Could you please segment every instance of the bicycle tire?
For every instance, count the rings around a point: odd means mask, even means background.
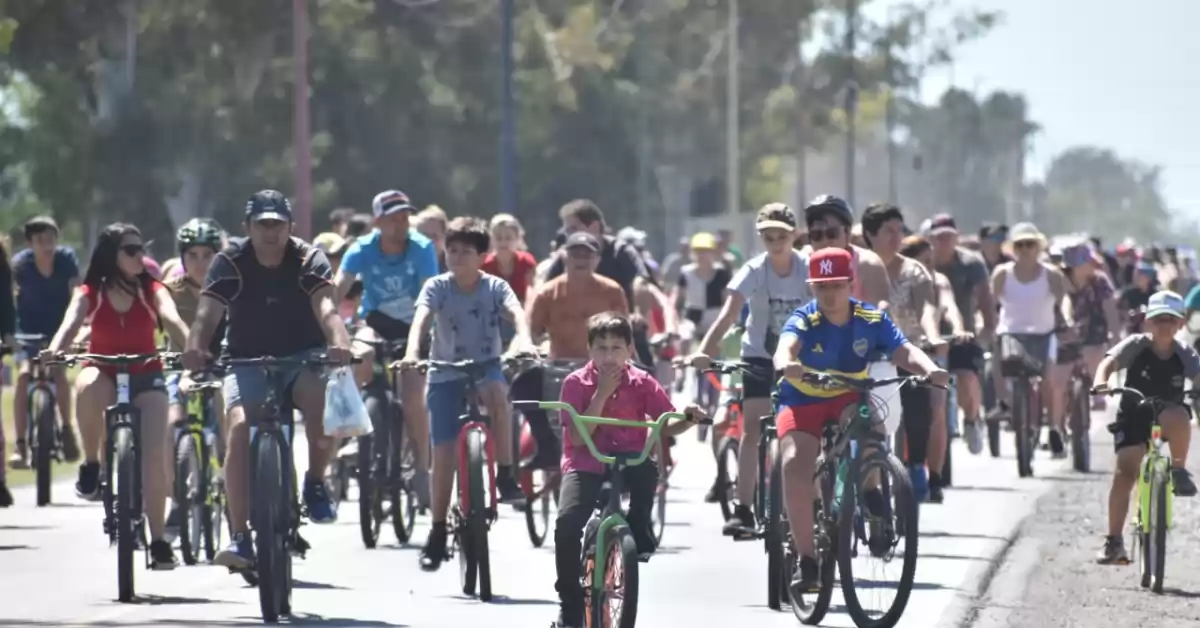
[[[837,559],[842,591],[847,611],[858,628],[893,628],[900,620],[912,593],[917,565],[919,530],[918,507],[910,478],[903,464],[893,455],[872,454],[851,462],[849,479],[844,486],[840,507]],[[855,535],[855,521],[861,480],[877,469],[890,477],[890,489],[894,497],[893,512],[897,517],[894,534],[903,537],[905,545],[900,581],[897,585],[895,598],[890,609],[878,618],[871,618],[862,607],[855,587],[853,566]]]
[[[358,486],[359,519],[362,542],[367,549],[376,548],[382,526],[384,514],[382,507],[383,493],[386,483],[376,476],[380,468],[380,454],[376,452],[377,448],[382,450],[386,442],[387,433],[383,421],[379,398],[373,394],[367,394],[364,404],[369,418],[374,428],[372,433],[357,437],[356,479]],[[386,458],[383,468],[386,470]]]
[[[780,610],[782,594],[785,587],[783,577],[785,569],[782,528],[783,508],[781,470],[778,461],[778,450],[777,441],[770,439],[767,461],[769,467],[763,475],[768,483],[767,519],[764,537],[768,559],[768,585],[767,606],[773,610]]]
[[[220,448],[217,442],[219,434],[205,430],[201,443],[201,456],[204,461],[204,479],[205,501],[203,510],[204,514],[202,529],[202,534],[206,561],[211,564],[221,546],[224,523],[225,504],[223,479],[220,472]]]
[[[176,445],[175,484],[175,506],[183,514],[180,523],[178,535],[182,560],[187,565],[195,565],[198,561],[198,555],[203,541],[200,537],[202,530],[203,513],[196,512],[203,505],[195,503],[204,495],[202,489],[201,466],[194,436],[191,432],[185,430],[180,433]],[[196,486],[190,483],[194,479]]]
[[[1019,477],[1025,478],[1033,475],[1032,464],[1032,458],[1034,445],[1032,431],[1030,424],[1031,418],[1027,416],[1029,409],[1029,384],[1028,380],[1021,378],[1014,382],[1012,397],[1013,401],[1012,406],[1013,431],[1016,450],[1016,460]]]
[[[486,502],[484,480],[484,471],[490,463],[488,459],[483,439],[483,433],[479,430],[471,430],[467,433],[468,485],[470,511],[467,515],[468,534],[472,535],[478,579],[478,596],[481,601],[490,601],[492,597],[488,529],[485,506]]]
[[[1077,472],[1086,473],[1090,471],[1090,437],[1089,433],[1090,421],[1090,391],[1082,378],[1075,376],[1072,393],[1074,402],[1071,417],[1071,447],[1073,467]]]
[[[47,389],[39,387],[31,391],[29,407],[31,416],[35,417],[36,439],[29,441],[37,447],[34,454],[36,481],[36,502],[38,506],[46,506],[51,502],[52,482],[52,460],[56,445],[55,405],[53,397]]]
[[[1001,454],[1002,429],[1000,420],[996,419],[987,419],[985,422],[989,452],[992,458],[999,458]]]
[[[737,482],[729,477],[729,464],[735,469],[739,468],[738,456],[739,441],[728,436],[724,436],[718,448],[717,459],[718,487],[719,491],[718,500],[722,513],[723,521],[728,521],[733,515],[736,505]]]
[[[410,541],[414,528],[417,509],[416,498],[410,483],[411,478],[415,471],[415,456],[409,445],[401,408],[393,403],[394,419],[388,430],[391,452],[389,471],[390,515],[394,534],[398,543],[404,545]]]
[[[286,576],[284,564],[287,550],[283,541],[283,528],[288,525],[285,506],[280,503],[285,494],[284,472],[281,449],[273,437],[260,432],[255,440],[253,508],[254,540],[256,555],[256,572],[262,618],[265,623],[277,623],[282,610]]]
[[[133,435],[129,429],[121,428],[116,431],[113,457],[116,461],[115,495],[114,506],[117,529],[118,573],[118,600],[123,603],[133,602],[135,594],[134,558],[137,544],[135,526],[136,510],[141,505],[136,503],[135,475],[138,471]]]
[[[836,525],[831,524],[834,500],[836,464],[824,464],[819,477],[820,494],[819,499],[815,500],[813,513],[814,519],[814,542],[818,555],[819,571],[821,588],[816,594],[807,594],[797,601],[790,591],[790,573],[785,573],[784,587],[788,589],[787,596],[795,616],[803,625],[818,625],[826,615],[830,607],[836,576]],[[806,599],[809,595],[813,597],[810,605]],[[787,560],[786,564],[790,567],[792,560]],[[794,549],[790,558],[795,558]]]
[[[524,471],[529,479],[527,484],[533,492],[529,493],[527,497],[541,491],[541,495],[536,501],[528,500],[524,511],[527,533],[534,548],[542,548],[549,532],[550,506],[551,494],[554,490],[549,484],[550,474],[542,469]],[[539,476],[543,479],[539,484],[536,480]]]
[[[944,488],[953,486],[953,459],[952,454],[953,446],[953,439],[947,433],[944,462],[941,477],[941,486]]]
[[[664,477],[660,479],[659,483],[656,487],[655,499],[655,503],[654,507],[651,511],[651,522],[650,520],[652,534],[655,540],[655,547],[661,547],[665,533],[667,498],[667,482],[665,476],[666,470],[660,470]]]
[[[1151,592],[1162,595],[1164,585],[1167,533],[1169,526],[1169,504],[1171,485],[1168,476],[1167,464],[1164,460],[1157,465],[1152,483],[1151,527],[1149,535],[1151,551],[1152,581]]]
[[[615,561],[619,556],[621,575],[620,579],[624,589],[619,619],[615,623],[607,614],[607,596],[602,592],[600,600],[596,600],[591,594],[590,590],[585,589],[585,616],[589,621],[584,622],[591,628],[609,627],[614,628],[635,628],[639,598],[639,564],[636,543],[628,526],[618,525],[611,529],[605,542],[609,545],[606,555],[607,560],[602,577],[606,583],[610,581],[610,569],[614,568]],[[593,571],[592,578],[597,577]]]

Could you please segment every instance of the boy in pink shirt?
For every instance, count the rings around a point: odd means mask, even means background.
[[[577,430],[586,428],[600,453],[641,453],[650,434],[649,429],[574,424],[568,413],[561,413],[563,440],[561,493],[555,531],[556,589],[560,596],[560,616],[556,626],[566,628],[583,626],[584,596],[581,584],[580,561],[582,532],[598,499],[606,468],[591,455]],[[592,317],[588,324],[588,341],[591,361],[565,378],[561,390],[561,401],[570,404],[580,415],[637,421],[656,420],[664,413],[676,411],[669,396],[651,374],[630,363],[633,352],[633,330],[628,317],[615,313],[602,313]],[[640,465],[627,467],[624,472],[624,485],[630,496],[627,520],[637,544],[640,558],[647,558],[655,549],[655,542],[649,526],[658,477],[657,465],[649,459]],[[691,422],[679,422],[663,430],[663,439],[683,432],[691,426]],[[693,404],[684,411],[691,417],[704,417],[703,411]]]

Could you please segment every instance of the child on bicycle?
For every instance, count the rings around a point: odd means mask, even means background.
[[[417,299],[414,319],[409,332],[406,354],[399,366],[406,371],[418,366],[421,342],[434,322],[430,358],[437,361],[486,360],[499,358],[502,350],[500,318],[508,319],[517,329],[509,352],[533,352],[522,306],[507,281],[480,271],[490,245],[490,234],[485,222],[475,218],[459,217],[449,223],[446,234],[446,258],[450,271],[427,279]],[[447,557],[447,516],[453,491],[456,466],[456,444],[469,383],[464,373],[434,368],[430,370],[426,396],[433,449],[431,481],[431,531],[420,556],[420,567],[427,571],[436,571]],[[510,412],[507,383],[498,362],[477,391],[492,422],[497,466],[496,483],[501,503],[520,503],[525,497],[514,478]]]
[[[851,253],[839,248],[825,248],[811,254],[808,264],[808,279],[817,299],[795,310],[782,329],[773,361],[775,369],[783,372],[785,379],[779,389],[779,412],[776,424],[782,460],[784,499],[799,560],[790,585],[795,596],[819,590],[819,566],[813,538],[813,515],[815,463],[822,449],[821,437],[825,423],[848,420],[848,410],[860,399],[858,394],[838,387],[816,386],[803,380],[806,370],[864,379],[869,361],[889,358],[899,369],[929,377],[932,382],[945,387],[949,381],[949,373],[936,365],[923,351],[908,342],[886,313],[851,296],[853,276]],[[874,513],[887,512],[883,494],[877,487],[864,493],[864,504]]]
[[[1192,379],[1195,385],[1200,385],[1200,354],[1174,337],[1184,324],[1185,308],[1183,299],[1174,292],[1160,291],[1150,296],[1145,313],[1145,332],[1130,335],[1107,352],[1094,375],[1094,392],[1105,392],[1111,375],[1120,370],[1126,371],[1124,386],[1171,403],[1162,407],[1157,419],[1170,451],[1175,496],[1196,496],[1197,488],[1185,466],[1189,447],[1191,410],[1183,401],[1185,379]],[[1154,420],[1151,407],[1139,404],[1141,400],[1128,393],[1121,398],[1116,421],[1108,427],[1113,434],[1117,461],[1109,495],[1108,529],[1103,548],[1096,562],[1102,564],[1127,564],[1129,560],[1124,547],[1122,533],[1129,507],[1131,492],[1136,483],[1141,461],[1149,441]]]
[[[573,424],[569,414],[562,413],[563,451],[561,462],[561,488],[555,532],[555,546],[557,579],[555,587],[560,597],[560,617],[555,625],[560,628],[576,628],[584,625],[584,592],[581,585],[581,535],[597,501],[604,478],[605,466],[591,455],[577,430],[586,428],[598,450],[605,454],[642,452],[649,433],[646,429]],[[638,421],[655,420],[664,413],[676,411],[670,398],[652,374],[633,365],[633,328],[627,316],[610,312],[595,315],[589,320],[587,329],[590,360],[585,366],[567,376],[562,385],[561,401],[570,405],[581,415]],[[655,541],[650,529],[650,519],[658,478],[658,468],[651,460],[624,469],[624,485],[630,496],[628,522],[637,544],[640,559],[646,559],[655,551]],[[664,439],[686,430],[691,423],[678,423],[661,432]],[[704,417],[704,412],[691,404],[684,412],[691,417]]]

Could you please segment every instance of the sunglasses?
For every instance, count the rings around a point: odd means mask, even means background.
[[[1034,240],[1020,240],[1013,243],[1014,248],[1021,249],[1031,248],[1035,248],[1039,246],[1038,241]]]
[[[779,233],[772,233],[768,231],[760,231],[759,234],[762,240],[767,243],[774,243],[788,240],[794,238],[792,234],[787,232]]]
[[[810,229],[808,233],[810,241],[814,243],[822,242],[828,240],[835,240],[841,238],[844,231],[842,227],[838,226],[835,226],[824,229]]]
[[[144,244],[126,244],[120,246],[120,250],[128,256],[133,257],[144,255],[145,251],[145,247]]]

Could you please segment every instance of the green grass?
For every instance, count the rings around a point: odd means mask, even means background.
[[[31,469],[11,469],[8,465],[9,456],[16,450],[16,435],[13,408],[14,389],[10,382],[5,382],[5,386],[0,394],[0,411],[3,417],[2,423],[5,439],[5,446],[0,464],[3,464],[7,471],[6,485],[11,488],[32,485],[35,480],[35,471]],[[64,463],[55,463],[52,468],[52,476],[55,481],[74,479],[76,475],[77,463]],[[12,366],[11,358],[5,358],[3,364]]]

